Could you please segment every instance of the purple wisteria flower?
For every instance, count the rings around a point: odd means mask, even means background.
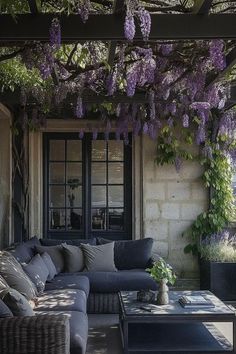
[[[78,6],[77,12],[81,17],[81,18],[84,23],[88,20],[89,14],[91,8],[91,4],[90,0],[80,0]]]
[[[206,138],[206,136],[205,125],[201,124],[200,124],[197,131],[196,136],[196,141],[197,145],[199,145],[205,142]]]
[[[138,16],[140,21],[140,26],[142,35],[144,40],[147,41],[149,38],[150,33],[151,29],[151,17],[149,12],[143,8],[141,7],[138,12]]]
[[[200,110],[209,110],[210,108],[210,104],[207,102],[193,102],[190,106],[191,109]]]
[[[125,22],[124,27],[125,38],[130,41],[132,41],[134,38],[136,30],[135,25],[134,16],[130,14],[127,14],[125,18]]]
[[[79,95],[77,99],[76,110],[76,117],[79,118],[83,118],[84,114],[84,109],[82,99],[81,95],[80,97]]]
[[[51,46],[55,47],[56,49],[60,48],[61,42],[61,29],[60,22],[58,18],[54,18],[52,21],[51,27],[50,30],[50,42]]]
[[[226,66],[226,59],[224,51],[224,41],[219,39],[215,39],[211,41],[210,40],[209,49],[210,59],[215,68],[220,71],[224,70]]]
[[[137,66],[133,66],[127,73],[126,79],[127,83],[126,91],[127,95],[127,96],[132,97],[135,93],[137,83],[138,75]]]
[[[185,113],[182,118],[183,120],[183,127],[188,128],[189,126],[189,115],[186,113]]]
[[[165,44],[162,44],[161,47],[161,51],[162,55],[167,56],[173,51],[173,44],[169,43]]]
[[[148,133],[149,129],[148,123],[146,122],[144,122],[143,127],[143,133],[146,134]]]
[[[116,89],[117,81],[117,72],[118,71],[114,70],[108,75],[106,84],[107,84],[108,95],[111,96],[115,93]]]

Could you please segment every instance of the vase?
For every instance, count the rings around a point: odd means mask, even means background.
[[[169,295],[168,293],[169,289],[167,285],[167,279],[162,279],[159,284],[159,289],[157,295],[157,304],[160,305],[167,305],[169,302]]]

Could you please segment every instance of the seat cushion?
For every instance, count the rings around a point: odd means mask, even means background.
[[[84,312],[72,311],[67,311],[63,312],[57,311],[49,311],[51,312],[44,311],[40,311],[35,314],[38,315],[36,314],[44,315],[42,314],[53,315],[64,315],[68,317],[69,318],[70,328],[70,354],[84,354],[86,353],[86,349],[88,336],[88,319],[87,314],[83,313]]]
[[[63,243],[65,243],[69,245],[80,246],[81,244],[81,243],[93,245],[96,245],[96,239],[94,238],[90,238],[92,239],[74,239],[70,240],[66,239],[41,239],[40,241],[42,245],[47,246],[59,245]]]
[[[83,290],[73,289],[65,289],[61,290],[54,290],[48,291],[43,294],[37,298],[37,303],[34,309],[36,311],[78,311],[86,313],[87,305],[87,296]]]
[[[111,273],[112,272],[82,272],[89,278],[90,284],[91,292],[96,293],[112,293],[120,291],[120,290],[135,291],[142,289],[145,290],[157,290],[157,284],[145,270],[134,269],[136,270],[119,271]]]
[[[86,294],[87,298],[88,297],[90,289],[89,279],[85,276],[76,274],[66,273],[62,273],[64,274],[57,275],[51,282],[47,282],[45,287],[45,291],[51,290],[70,289],[76,289],[83,290]]]
[[[145,269],[148,265],[148,263],[151,257],[152,248],[153,244],[153,238],[146,238],[141,240],[134,240],[130,241],[124,240],[115,241],[114,252],[115,266],[116,264],[117,269],[121,270],[138,269],[136,268]],[[98,244],[105,244],[112,241],[102,238],[97,239]]]

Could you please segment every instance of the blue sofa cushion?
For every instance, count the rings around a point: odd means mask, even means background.
[[[139,269],[134,270],[118,271],[113,273],[109,272],[82,272],[89,278],[90,284],[91,292],[98,293],[112,293],[117,292],[122,290],[133,291],[137,291],[141,289],[146,290],[157,290],[157,284],[150,276],[146,271]]]
[[[51,282],[47,282],[45,287],[45,291],[51,290],[68,289],[76,289],[83,290],[86,294],[87,298],[88,297],[90,289],[89,279],[85,276],[78,274],[64,273],[56,276]]]
[[[67,311],[63,312],[57,311],[49,311],[51,312],[44,311],[43,311],[35,313],[41,315],[45,314],[50,315],[50,314],[55,315],[64,315],[68,317],[69,318],[70,328],[70,354],[84,354],[86,353],[86,349],[88,336],[88,318],[86,314],[82,312],[74,311]]]
[[[153,244],[153,238],[144,238],[146,239],[138,240],[127,241],[125,240],[115,241],[114,252],[115,266],[116,264],[117,269],[122,270],[136,269],[137,268],[144,269],[146,268],[151,257],[152,248]],[[98,244],[104,244],[112,241],[102,238],[97,238]]]
[[[86,313],[87,305],[87,296],[83,290],[73,289],[65,289],[61,290],[54,290],[48,291],[43,294],[37,298],[37,303],[34,309],[36,311],[80,311]]]
[[[0,299],[0,318],[11,317],[13,317],[13,314],[9,307]]]
[[[81,243],[93,245],[96,245],[96,239],[94,238],[90,238],[92,239],[74,239],[70,240],[64,239],[40,239],[41,244],[44,246],[53,246],[58,245],[64,243],[68,244],[69,245],[80,246],[81,244]]]

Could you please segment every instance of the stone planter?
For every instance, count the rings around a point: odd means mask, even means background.
[[[229,301],[236,301],[236,263],[227,263],[213,262],[207,261],[200,259],[200,288],[203,290],[209,290],[222,300]]]
[[[159,287],[157,295],[157,304],[160,305],[167,305],[169,302],[169,289],[167,285],[167,279],[162,279],[159,284]]]

